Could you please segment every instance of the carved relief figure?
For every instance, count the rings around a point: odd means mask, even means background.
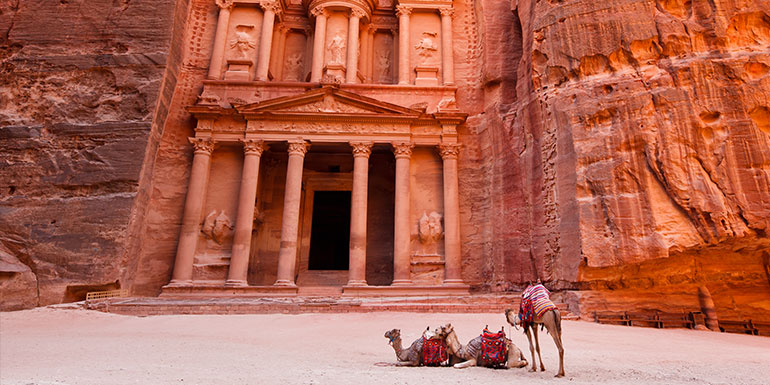
[[[338,33],[331,40],[327,48],[328,48],[330,60],[329,63],[332,64],[344,64],[345,44],[345,40],[343,36]]]
[[[377,61],[379,72],[379,80],[382,82],[390,82],[390,67],[391,63],[390,56],[390,52],[387,50],[383,50],[378,52],[377,57]]]
[[[440,240],[443,233],[443,229],[441,223],[442,216],[438,213],[434,211],[427,215],[425,212],[421,218],[420,218],[418,227],[420,241],[424,244],[428,244],[436,242]]]
[[[296,81],[302,81],[302,76],[303,58],[301,53],[297,52],[297,53],[292,54],[287,57],[285,67],[286,71],[285,80]]]
[[[433,38],[437,37],[437,32],[423,32],[423,36],[421,40],[415,45],[415,49],[418,53],[419,60],[418,61],[418,65],[425,65],[432,61],[435,53],[438,49],[438,46],[435,42]]]
[[[224,211],[220,211],[218,215],[216,210],[212,210],[206,217],[203,222],[201,231],[207,238],[211,239],[217,243],[222,244],[233,228],[231,221],[227,215],[225,215]]]
[[[238,57],[244,59],[248,59],[250,50],[256,48],[256,42],[254,38],[252,38],[251,33],[254,29],[254,25],[238,25],[236,27],[235,38],[230,42],[230,46],[234,51],[238,53]]]

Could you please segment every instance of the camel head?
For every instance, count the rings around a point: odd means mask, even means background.
[[[456,355],[462,347],[451,323],[449,323],[444,326],[442,326],[437,330],[440,330],[439,333],[440,336],[445,339],[447,345],[447,349],[450,354]]]
[[[390,340],[388,341],[392,344],[394,340],[400,339],[401,335],[400,334],[400,329],[393,329],[391,330],[386,332],[384,336]]]
[[[515,327],[518,327],[521,323],[520,319],[514,311],[513,309],[506,309],[505,314],[507,322],[511,325]]]

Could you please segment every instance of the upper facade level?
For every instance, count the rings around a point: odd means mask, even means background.
[[[216,0],[219,10],[216,33],[208,75],[209,80],[275,82],[319,82],[323,80],[351,84],[391,84],[436,87],[454,85],[454,72],[452,58],[452,0]]]

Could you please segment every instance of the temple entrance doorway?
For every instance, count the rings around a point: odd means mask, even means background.
[[[308,271],[329,270],[348,270],[349,262],[349,246],[351,195],[351,191],[315,191],[314,196],[308,265]]]

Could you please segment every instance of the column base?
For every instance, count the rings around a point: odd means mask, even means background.
[[[296,285],[293,281],[287,280],[277,280],[274,284],[274,286],[281,286],[296,287]]]
[[[368,286],[366,280],[349,280],[346,286],[353,287],[359,287]]]
[[[406,286],[411,285],[414,283],[410,280],[404,279],[397,279],[399,280],[394,280],[392,281],[391,286]]]
[[[248,283],[244,280],[230,280],[228,279],[225,283],[225,287],[243,287],[248,286]]]
[[[168,287],[187,287],[192,286],[192,280],[173,280],[173,279],[165,286]]]
[[[443,286],[465,286],[465,284],[463,280],[461,279],[447,279],[443,281]]]

